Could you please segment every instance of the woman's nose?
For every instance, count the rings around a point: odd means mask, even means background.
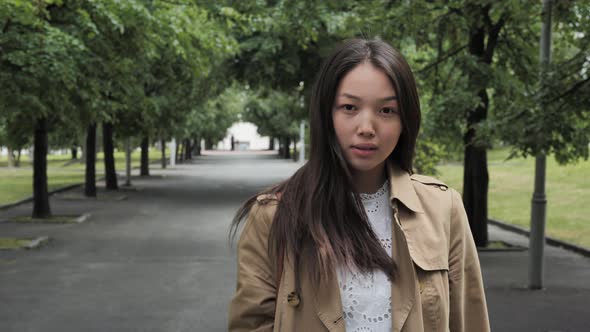
[[[371,111],[367,110],[364,110],[360,112],[358,119],[359,121],[357,129],[357,134],[361,136],[369,137],[373,137],[375,134],[375,130],[374,123],[375,119]]]

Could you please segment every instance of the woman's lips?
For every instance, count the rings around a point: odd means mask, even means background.
[[[377,150],[377,146],[376,145],[368,144],[365,144],[361,145],[355,145],[351,147],[352,153],[360,157],[367,157],[371,156],[375,154]]]

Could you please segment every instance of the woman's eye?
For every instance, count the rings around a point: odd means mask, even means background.
[[[356,110],[356,107],[354,105],[348,104],[344,104],[340,106],[340,108],[346,111],[352,111]]]
[[[388,107],[381,109],[381,112],[386,115],[391,115],[396,113],[397,112],[395,108],[386,108]]]

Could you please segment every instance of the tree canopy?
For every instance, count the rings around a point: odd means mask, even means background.
[[[133,137],[166,140],[170,138],[219,141],[233,122],[240,119],[256,123],[261,134],[290,140],[296,138],[300,121],[306,119],[307,97],[322,59],[338,42],[351,37],[381,38],[401,51],[407,58],[416,76],[424,116],[416,162],[419,171],[433,172],[438,158],[464,159],[465,170],[463,194],[470,219],[481,225],[487,220],[487,208],[473,203],[487,201],[487,149],[498,144],[511,147],[514,155],[533,156],[541,153],[550,154],[563,164],[587,157],[590,140],[590,35],[590,0],[554,2],[553,60],[540,81],[539,42],[542,11],[541,2],[475,0],[355,1],[220,0],[215,2],[199,0],[37,0],[3,0],[0,9],[0,143],[15,150],[33,143],[33,133],[39,120],[47,121],[51,146],[81,145],[88,125],[102,122],[114,126],[115,139]]]

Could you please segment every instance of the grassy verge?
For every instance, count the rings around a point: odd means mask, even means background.
[[[582,161],[572,165],[561,166],[557,164],[553,158],[549,157],[547,162],[546,188],[548,201],[546,235],[590,248],[590,216],[587,205],[590,200],[590,161]],[[534,158],[519,158],[506,161],[508,150],[494,150],[489,152],[488,157],[490,180],[488,207],[489,206],[489,217],[530,229],[530,217],[531,203],[534,181]],[[462,163],[446,163],[439,166],[439,178],[458,190],[462,191],[462,184],[463,168]]]
[[[21,161],[21,167],[15,168],[6,168],[6,157],[0,157],[0,205],[11,203],[32,196],[32,166],[27,156],[22,156]],[[48,179],[49,191],[72,184],[84,182],[85,170],[85,165],[81,162],[75,162],[71,163],[69,156],[50,155],[48,158]],[[125,169],[125,159],[124,152],[116,152],[115,157],[116,169],[120,172]],[[103,176],[104,170],[103,153],[97,154],[96,173],[97,178]],[[132,165],[135,167],[140,165],[140,152],[137,151],[132,154]],[[161,155],[159,151],[155,150],[150,150],[150,161],[158,161]]]
[[[31,241],[30,239],[7,238],[0,238],[0,250],[3,250],[18,249],[26,247]]]

